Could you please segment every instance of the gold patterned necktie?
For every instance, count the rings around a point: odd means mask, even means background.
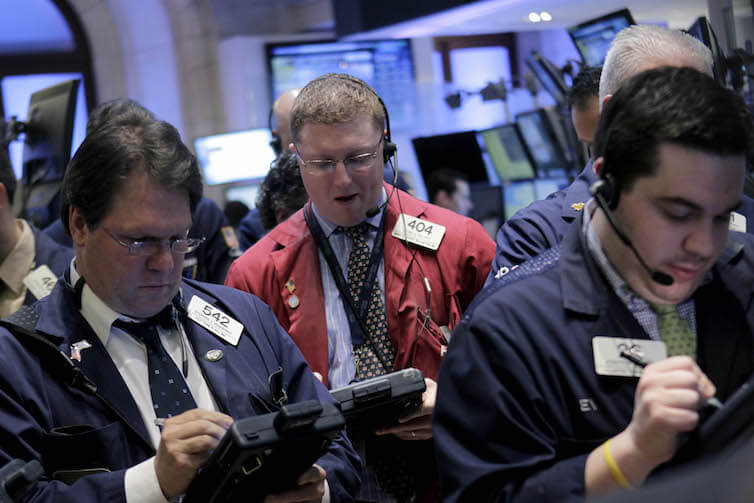
[[[391,372],[393,367],[394,353],[392,342],[388,334],[385,309],[379,284],[375,283],[371,291],[371,296],[366,314],[365,325],[368,333],[363,335],[372,342],[353,346],[354,361],[356,368],[356,378],[361,380]],[[348,280],[350,292],[354,302],[358,307],[360,294],[365,281],[371,253],[365,239],[366,223],[352,227],[343,228],[344,233],[351,239],[352,247],[348,262]],[[382,356],[387,366],[384,366],[375,350]]]
[[[690,327],[688,322],[679,315],[676,305],[667,305],[651,304],[652,310],[656,313],[658,329],[660,337],[666,345],[668,356],[687,355],[696,360],[696,337]]]

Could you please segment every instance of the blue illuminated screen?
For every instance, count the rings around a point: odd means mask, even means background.
[[[619,31],[634,23],[629,11],[625,9],[607,15],[597,19],[583,23],[568,30],[573,41],[585,64],[591,66],[602,66],[606,55],[613,40]]]
[[[301,44],[267,44],[268,63],[273,99],[289,89],[302,87],[315,78],[329,72],[350,74],[367,82],[383,100],[390,114],[391,127],[398,129],[405,126],[410,126],[415,117],[414,74],[410,42],[404,39],[392,40],[342,42],[316,42]]]
[[[197,156],[203,171],[205,182],[210,185],[222,184],[265,177],[276,156],[270,144],[271,134],[267,128],[262,128],[197,138],[194,143]]]

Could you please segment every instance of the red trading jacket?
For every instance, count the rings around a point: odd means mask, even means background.
[[[477,222],[447,210],[421,201],[396,188],[386,207],[384,264],[387,322],[395,353],[395,370],[415,366],[427,377],[436,379],[447,343],[439,328],[446,324],[451,331],[459,322],[463,312],[483,285],[490,269],[495,250],[494,242]],[[306,224],[302,209],[277,226],[232,264],[226,279],[226,285],[255,294],[270,306],[283,327],[291,336],[313,370],[320,373],[327,384],[328,368],[328,342],[318,252],[315,241]],[[391,235],[402,208],[405,213],[447,227],[437,252],[416,246],[415,260],[422,266],[412,265],[412,250]],[[426,274],[431,286],[431,319],[420,332],[426,310],[426,293],[422,271]],[[288,301],[293,294],[299,298],[298,307],[291,308]],[[285,285],[292,279],[296,288],[292,294]],[[389,195],[393,188],[386,184],[385,189]]]

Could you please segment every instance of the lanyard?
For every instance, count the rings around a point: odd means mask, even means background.
[[[351,330],[351,337],[353,345],[360,345],[364,343],[364,336],[370,336],[365,326],[365,321],[368,308],[375,282],[379,265],[383,258],[384,238],[384,225],[385,215],[384,210],[380,221],[376,237],[371,253],[366,277],[359,296],[358,307],[352,296],[334,252],[323,232],[316,218],[311,215],[311,206],[307,205],[304,212],[305,219],[318,247],[322,251],[337,287],[341,294]]]

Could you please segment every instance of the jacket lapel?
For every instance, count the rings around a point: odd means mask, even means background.
[[[51,309],[44,309],[37,324],[38,331],[64,338],[60,348],[64,353],[70,355],[70,345],[84,339],[92,346],[82,351],[79,366],[83,372],[97,387],[97,397],[102,401],[152,450],[153,446],[138,408],[128,388],[105,348],[72,301],[72,294],[65,285],[65,281],[60,281],[50,296],[49,302],[54,303]]]

